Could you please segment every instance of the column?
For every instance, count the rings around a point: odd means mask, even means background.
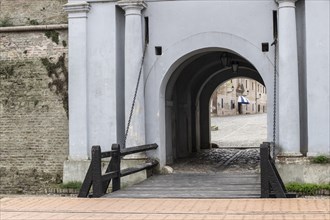
[[[147,7],[146,2],[139,0],[123,0],[118,2],[118,5],[125,10],[125,126],[127,126],[137,82],[143,54],[142,23],[141,11]],[[141,145],[145,144],[145,120],[144,99],[143,74],[142,72],[138,92],[136,98],[135,105],[126,142],[126,147]]]
[[[68,35],[68,47],[69,45],[68,55],[69,65],[68,63],[69,79],[69,86],[68,90],[69,96],[69,160],[84,160],[88,159],[88,153],[87,122],[87,15],[90,9],[90,5],[86,2],[72,2],[74,3],[69,3],[64,6],[64,10],[68,13],[69,28]]]
[[[297,156],[301,155],[300,150],[300,129],[299,106],[299,95],[298,66],[297,43],[295,4],[296,0],[277,0],[279,5],[278,9],[279,15],[278,29],[279,57],[279,146],[281,150],[281,154],[285,156]]]

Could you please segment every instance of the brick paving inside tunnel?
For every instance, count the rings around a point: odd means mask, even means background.
[[[211,125],[215,126],[219,129],[211,131],[211,142],[219,148],[206,149],[196,153],[192,153],[188,158],[177,159],[174,164],[168,164],[174,169],[174,173],[195,172],[209,173],[220,172],[224,173],[229,172],[235,173],[239,172],[248,173],[260,173],[259,163],[260,161],[259,148],[260,144],[267,139],[267,114],[256,114],[254,115],[240,115],[221,117],[211,117]]]
[[[170,165],[173,168],[175,173],[190,172],[202,172],[206,173],[221,172],[238,172],[259,173],[260,170],[259,165],[260,160],[259,149],[253,149],[255,148],[247,149],[232,149],[215,148],[207,150],[203,150],[200,152],[191,155],[189,158],[179,159],[174,163]]]

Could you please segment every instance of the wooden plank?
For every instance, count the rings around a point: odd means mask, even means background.
[[[106,151],[101,153],[101,158],[103,158],[112,157],[115,152],[116,154],[116,151],[112,150],[110,151]]]
[[[157,149],[158,147],[159,146],[155,143],[153,144],[143,145],[132,147],[126,148],[121,150],[121,156],[123,156],[136,153],[150,150]]]
[[[218,174],[181,174],[159,175],[154,176],[138,184],[107,195],[107,197],[126,198],[252,198],[260,198],[260,176],[255,174],[251,175],[237,174],[224,174],[220,173]]]
[[[79,192],[78,197],[88,197],[90,189],[91,189],[92,183],[92,166],[90,165],[88,169],[87,173],[84,180]]]
[[[110,172],[103,174],[101,178],[102,178],[102,181],[108,181],[112,179],[113,178],[115,178],[119,176],[118,173],[119,172],[114,171],[112,172]]]
[[[150,162],[138,165],[136,167],[124,169],[125,170],[121,170],[121,177],[122,177],[141,171],[147,169],[149,169],[156,166],[159,163],[156,161],[154,162]]]

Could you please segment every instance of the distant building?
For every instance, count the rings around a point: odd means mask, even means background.
[[[210,101],[210,110],[211,116],[222,116],[242,114],[252,114],[263,113],[267,112],[267,92],[265,86],[255,80],[247,78],[234,78],[229,80],[218,86],[212,95]],[[249,100],[249,104],[240,104],[238,101],[239,96],[243,96]]]

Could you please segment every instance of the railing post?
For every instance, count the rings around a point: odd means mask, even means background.
[[[268,166],[269,152],[269,147],[267,143],[264,143],[260,145],[260,161],[261,179],[261,198],[269,198],[270,190],[268,172],[269,174],[269,170],[267,170]]]
[[[121,156],[120,149],[120,145],[118,144],[113,144],[112,146],[112,150],[117,151],[113,154],[112,159],[112,164],[111,171],[114,171],[118,173],[117,177],[112,179],[112,192],[119,190],[120,190],[120,171]]]
[[[92,162],[91,160],[92,166],[92,172],[93,178],[92,176],[93,182],[93,197],[100,197],[103,195],[102,188],[102,181],[101,177],[102,173],[101,168],[101,150],[100,146],[93,146],[92,149]]]

